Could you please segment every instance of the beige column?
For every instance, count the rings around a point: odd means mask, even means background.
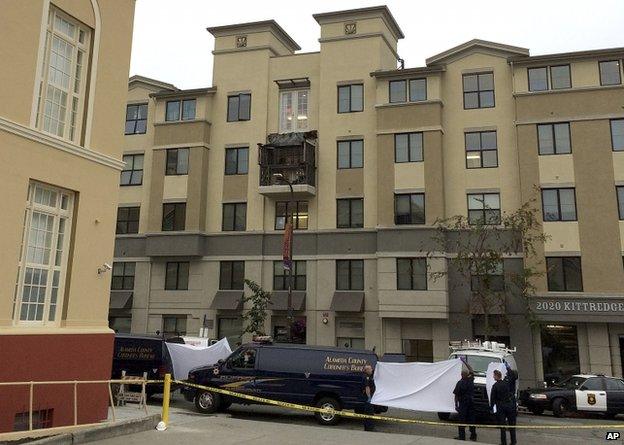
[[[197,231],[204,231],[206,220],[206,204],[208,169],[208,156],[209,152],[207,148],[202,147],[191,147],[189,157],[189,167],[187,187],[186,226],[186,230]]]
[[[149,206],[148,213],[148,232],[157,232],[162,230],[162,214],[163,196],[165,169],[166,157],[166,150],[153,150],[152,159]]]
[[[587,335],[589,358],[589,369],[591,373],[600,374],[611,375],[612,371],[611,358],[610,341],[608,327],[607,323],[587,323]]]

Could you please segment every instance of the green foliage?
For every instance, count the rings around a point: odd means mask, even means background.
[[[249,333],[260,336],[266,335],[264,329],[267,312],[268,305],[271,304],[271,293],[263,290],[258,284],[251,280],[245,279],[244,282],[252,292],[251,295],[243,297],[243,303],[251,302],[251,306],[242,316],[245,323],[245,328],[243,333]]]
[[[490,319],[492,315],[500,315],[506,320],[506,302],[508,298],[519,298],[524,306],[529,324],[534,324],[535,318],[529,303],[536,290],[535,280],[544,274],[543,262],[537,255],[537,247],[548,239],[541,229],[541,224],[537,217],[536,197],[512,213],[503,214],[499,225],[486,224],[483,220],[470,225],[465,216],[456,216],[436,221],[436,232],[434,236],[434,248],[427,251],[428,258],[440,257],[441,252],[450,252],[448,260],[448,269],[454,269],[462,278],[460,286],[470,285],[471,302],[468,306],[473,314],[483,314],[485,335],[486,339],[491,333]],[[522,255],[524,259],[522,269],[518,272],[503,269],[503,259]],[[430,272],[430,276],[435,280],[448,276],[448,270]],[[504,273],[504,286],[497,276]]]

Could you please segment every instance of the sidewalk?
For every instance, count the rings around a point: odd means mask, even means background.
[[[214,416],[195,416],[191,415],[185,418],[178,417],[175,421],[171,422],[168,429],[162,433],[155,430],[132,434],[123,437],[123,445],[137,445],[141,444],[160,445],[203,443],[209,438],[211,443],[222,445],[249,444],[260,445],[289,444],[339,444],[343,445],[352,444],[382,443],[386,445],[431,444],[450,445],[454,444],[465,443],[449,439],[399,434],[381,433],[347,430],[338,428],[309,426],[235,419],[223,414]],[[94,442],[101,445],[119,445],[120,437]]]

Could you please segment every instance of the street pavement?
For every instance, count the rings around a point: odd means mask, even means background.
[[[280,444],[284,443],[317,444],[339,443],[343,444],[376,442],[386,444],[445,444],[458,443],[451,439],[457,435],[456,427],[378,422],[375,433],[364,433],[361,420],[344,418],[335,427],[320,427],[311,414],[271,406],[251,405],[234,405],[225,413],[212,416],[202,415],[196,412],[192,403],[185,401],[179,393],[175,393],[171,401],[170,422],[169,429],[164,432],[151,431],[124,436],[122,441],[128,445],[143,444],[182,444],[203,442],[209,437],[211,442],[220,445],[250,443],[259,444]],[[573,429],[574,425],[584,424],[593,425],[621,423],[622,427],[617,430],[624,435],[624,417],[614,420],[607,420],[600,416],[580,416],[558,419],[548,415],[536,416],[529,414],[519,415],[518,423],[522,425],[562,425],[567,428],[552,430],[518,430],[518,440],[519,444],[578,445],[604,442],[606,430],[597,428],[587,429]],[[398,417],[428,420],[437,420],[437,414],[390,409],[387,415]],[[499,444],[499,430],[481,428],[477,430],[479,443]],[[127,418],[144,415],[144,411],[136,409],[136,405],[130,404],[117,411],[117,418]],[[148,410],[150,414],[159,413],[161,400],[156,396],[150,403]],[[101,444],[119,444],[120,438],[97,442]]]

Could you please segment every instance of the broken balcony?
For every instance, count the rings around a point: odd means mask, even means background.
[[[264,195],[280,199],[289,197],[290,193],[289,182],[292,186],[295,197],[308,197],[316,195],[316,174],[315,155],[317,136],[315,131],[281,134],[270,134],[267,138],[267,144],[259,144],[260,179],[259,192]]]

